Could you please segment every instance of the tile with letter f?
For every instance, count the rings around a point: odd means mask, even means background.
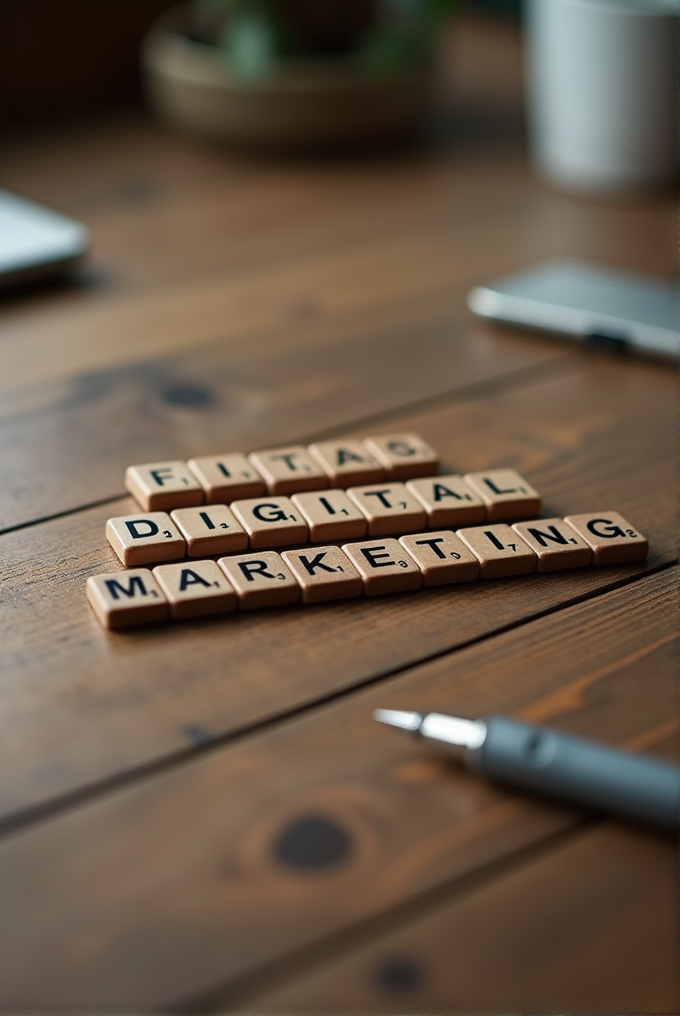
[[[150,563],[175,560],[184,557],[186,550],[185,540],[168,514],[161,512],[150,512],[108,519],[106,525],[106,536],[113,549],[123,564],[129,567]]]
[[[524,540],[507,524],[488,524],[484,526],[458,530],[457,535],[477,558],[480,564],[480,578],[496,578],[531,573],[536,570],[537,556]]]
[[[205,497],[203,488],[185,462],[177,460],[128,466],[125,476],[125,486],[146,511],[167,511],[177,508],[193,506],[204,503]]]
[[[302,592],[302,601],[309,604],[325,602],[330,600],[351,598],[361,596],[363,592],[363,584],[361,576],[347,556],[337,546],[285,551],[281,555],[300,585]]]
[[[87,579],[86,588],[87,598],[99,620],[105,627],[114,630],[149,623],[154,623],[166,620],[168,616],[168,602],[150,570],[140,568],[121,572],[91,576]]]

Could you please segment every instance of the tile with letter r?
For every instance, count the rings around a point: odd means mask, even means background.
[[[221,558],[217,563],[236,591],[240,609],[244,610],[291,604],[299,601],[301,592],[300,587],[289,568],[280,555],[272,550],[263,552]]]
[[[203,488],[184,461],[170,461],[128,466],[125,476],[126,488],[146,511],[167,511],[177,508],[195,506],[204,503],[205,497]]]
[[[303,491],[329,488],[330,482],[324,469],[310,454],[305,446],[290,446],[276,449],[266,449],[251,453],[249,457],[251,463],[264,478],[269,492],[273,494],[290,494]]]
[[[457,527],[484,521],[486,517],[486,508],[483,500],[465,481],[461,475],[441,475],[411,480],[406,483],[406,487],[421,502],[427,513],[429,527],[433,529],[446,526]]]
[[[311,444],[308,449],[313,458],[318,462],[327,474],[332,487],[345,487],[375,483],[387,478],[387,471],[360,441],[344,440],[346,441],[328,441]]]
[[[337,546],[299,550],[285,551],[281,555],[300,585],[302,592],[301,598],[304,603],[311,604],[361,596],[363,592],[363,584],[361,576],[347,556]]]
[[[401,483],[385,483],[376,485],[350,488],[347,492],[348,496],[365,516],[368,523],[368,531],[371,536],[398,534],[423,530],[427,525],[427,514],[421,502]]]
[[[185,556],[186,542],[169,515],[163,512],[149,512],[107,519],[106,536],[113,549],[123,564],[128,567],[159,562],[176,560]]]
[[[368,437],[363,442],[365,446],[385,468],[390,479],[403,480],[434,474],[439,471],[439,456],[419,435],[412,433],[403,433]]]
[[[519,534],[537,555],[538,561],[536,570],[541,573],[551,571],[585,567],[591,565],[592,555],[590,547],[562,518],[550,518],[512,524],[512,529]]]
[[[190,459],[187,466],[202,486],[207,504],[227,503],[237,499],[242,499],[259,496],[267,492],[266,483],[245,455],[241,453],[232,453],[219,456],[206,456]]]
[[[248,535],[231,510],[226,505],[218,504],[174,510],[170,515],[186,542],[188,556],[192,558],[243,551],[248,548]]]
[[[343,545],[342,549],[356,568],[362,578],[365,595],[370,596],[418,589],[422,584],[422,574],[415,562],[396,539],[384,539]]]
[[[309,539],[313,542],[324,542],[330,540],[345,540],[358,539],[366,535],[369,527],[365,516],[343,490],[333,489],[318,492],[309,492],[292,495],[291,500],[309,527]]]
[[[423,573],[423,585],[430,587],[459,582],[472,581],[478,578],[480,570],[478,559],[472,552],[452,531],[442,531],[401,536],[399,542],[410,555]]]
[[[289,546],[307,541],[308,527],[299,511],[288,497],[278,496],[261,496],[263,497],[233,502],[230,509],[248,534],[250,546],[254,549],[260,549],[283,546]]]
[[[87,599],[101,623],[107,628],[113,630],[166,620],[169,613],[168,602],[150,570],[140,568],[121,572],[91,576],[87,579],[86,588]]]
[[[500,521],[525,518],[537,515],[540,511],[541,497],[530,484],[514,469],[497,469],[465,474],[464,479],[467,483],[482,499],[486,506],[486,516],[489,521]]]
[[[531,573],[536,570],[537,556],[524,540],[508,525],[501,524],[483,526],[458,530],[457,535],[477,558],[480,564],[480,578],[496,578]]]
[[[593,564],[598,566],[622,563],[645,559],[648,553],[649,545],[647,539],[629,522],[620,513],[603,511],[595,513],[583,513],[566,516],[564,521],[589,545],[593,552]]]
[[[176,620],[180,620],[235,611],[237,604],[236,592],[224,573],[213,560],[204,560],[160,565],[153,569],[153,573],[169,604],[171,617]]]

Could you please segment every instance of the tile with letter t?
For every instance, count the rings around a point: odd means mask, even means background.
[[[195,506],[204,503],[205,497],[202,486],[183,460],[162,462],[129,466],[126,471],[125,478],[126,488],[146,511],[168,511],[175,508]]]
[[[404,480],[436,473],[439,468],[439,456],[419,435],[411,433],[367,437],[363,442],[365,446],[385,468],[390,479]]]
[[[160,565],[153,569],[153,573],[169,604],[172,619],[179,620],[230,612],[236,610],[237,600],[236,592],[223,572],[214,561],[206,560]]]
[[[498,524],[458,530],[457,535],[477,558],[480,564],[480,578],[496,578],[531,573],[536,570],[537,556],[524,540],[508,525]]]
[[[266,481],[269,492],[273,494],[288,494],[304,491],[329,488],[330,482],[325,471],[304,446],[291,446],[275,449],[269,449],[252,452],[249,457],[251,463]]]
[[[106,535],[110,544],[122,563],[128,567],[151,563],[176,560],[185,556],[187,544],[169,515],[163,512],[149,512],[142,514],[108,518],[106,525]]]
[[[243,551],[248,548],[248,535],[227,505],[207,505],[193,508],[177,509],[170,514],[186,542],[188,556],[192,558]]]
[[[406,482],[406,487],[421,502],[427,513],[429,527],[433,529],[446,526],[457,527],[484,521],[486,517],[486,508],[483,499],[458,475],[444,475],[417,479]]]
[[[300,587],[287,565],[279,554],[273,551],[265,551],[258,553],[221,558],[217,563],[236,591],[240,609],[245,610],[290,604],[298,602],[300,598]]]
[[[619,513],[605,511],[596,513],[584,513],[566,516],[564,521],[589,545],[593,552],[593,564],[599,566],[641,560],[647,557],[649,547],[647,539]]]
[[[360,441],[327,441],[309,445],[309,451],[328,475],[332,486],[337,488],[368,484],[378,482],[387,478],[387,471]]]
[[[350,488],[346,493],[366,517],[368,524],[368,531],[371,536],[398,534],[423,530],[427,525],[427,514],[421,502],[401,483],[385,483],[377,485]]]
[[[459,582],[472,581],[478,578],[481,567],[476,557],[466,545],[451,531],[441,531],[409,535],[400,538],[399,542],[415,561],[423,575],[423,585],[430,587]]]
[[[286,497],[263,496],[262,498],[249,499],[233,502],[231,508],[236,517],[248,534],[250,545],[253,549],[260,549],[283,546],[289,546],[306,541],[308,536],[308,526],[291,500]]]
[[[361,596],[363,592],[363,584],[361,576],[350,560],[338,547],[330,547],[285,551],[281,555],[297,580],[302,590],[302,602],[309,604]]]
[[[544,572],[574,568],[586,567],[591,564],[592,554],[590,547],[573,529],[559,517],[526,522],[514,523],[512,527],[534,551],[538,559],[537,572]]]
[[[107,628],[114,630],[143,624],[160,622],[167,619],[169,610],[168,603],[150,570],[141,568],[122,572],[92,576],[87,579],[86,588],[87,598],[101,623]]]
[[[208,504],[227,503],[237,499],[242,499],[259,496],[267,492],[267,487],[265,482],[244,454],[238,453],[232,453],[221,456],[206,456],[190,459],[187,465],[205,491],[205,497]]]
[[[540,513],[541,497],[528,482],[514,469],[498,469],[480,472],[469,473],[464,476],[464,480],[482,499],[486,506],[486,516],[489,521],[501,521],[514,519],[529,518]]]
[[[342,549],[356,568],[362,578],[365,595],[370,596],[418,589],[422,584],[422,573],[412,558],[396,539],[384,539],[343,545]]]
[[[330,540],[345,540],[358,539],[366,535],[369,527],[365,516],[343,490],[334,489],[321,492],[310,492],[293,495],[291,500],[307,523],[309,530],[309,539],[313,542],[324,542]]]

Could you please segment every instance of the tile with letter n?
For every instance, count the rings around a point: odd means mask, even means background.
[[[261,450],[251,453],[249,457],[251,463],[266,481],[269,492],[275,494],[289,494],[308,490],[325,489],[331,484],[325,471],[304,446],[290,446],[282,448]]]
[[[248,548],[248,536],[245,530],[228,507],[220,504],[174,510],[171,514],[171,518],[176,524],[186,542],[188,556],[192,558],[243,551]]]
[[[123,564],[129,567],[151,563],[176,560],[185,556],[187,544],[169,515],[163,512],[149,512],[133,515],[110,518],[106,524],[106,536],[113,549]]]
[[[300,550],[284,551],[281,556],[288,565],[301,587],[303,602],[310,604],[361,596],[363,592],[363,584],[361,576],[347,556],[337,547],[325,547]]]
[[[308,526],[289,497],[277,496],[262,496],[264,497],[232,502],[231,508],[237,519],[248,533],[250,546],[255,549],[261,549],[284,546],[289,546],[307,541]]]
[[[220,456],[206,456],[190,459],[187,465],[205,491],[205,497],[208,504],[221,503],[258,496],[267,492],[267,484],[243,453],[231,453]]]
[[[562,518],[550,518],[512,524],[512,529],[519,534],[538,556],[537,571],[544,572],[574,568],[586,567],[591,564],[592,554],[590,547]]]
[[[113,630],[150,623],[157,623],[167,619],[169,610],[167,601],[153,575],[148,569],[141,568],[122,572],[92,576],[87,579],[86,588],[87,598],[99,620],[105,627]]]
[[[422,574],[415,562],[396,539],[384,539],[343,545],[342,549],[347,555],[362,577],[365,595],[369,596],[414,590],[422,586]]]
[[[400,538],[399,542],[413,558],[423,574],[423,584],[427,587],[474,580],[479,577],[480,566],[476,557],[472,552],[453,532],[446,531],[407,535]]]
[[[566,516],[565,521],[593,550],[593,564],[597,566],[615,564],[645,559],[649,550],[648,540],[618,512],[584,513]]]
[[[175,508],[194,506],[204,503],[205,499],[204,489],[184,461],[170,461],[128,466],[125,476],[126,488],[146,511],[168,511]]]
[[[436,473],[439,468],[439,456],[419,435],[412,433],[401,433],[368,437],[363,442],[368,451],[386,468],[389,479],[404,480]]]
[[[422,530],[427,527],[427,517],[425,509],[418,499],[401,483],[383,483],[383,484],[350,488],[347,494],[364,515],[368,523],[368,531],[371,536],[400,534]]]
[[[298,602],[300,598],[300,587],[289,568],[280,555],[272,550],[258,553],[221,558],[217,563],[236,591],[240,609],[245,610],[290,604]]]
[[[486,520],[486,511],[485,502],[465,481],[461,475],[444,475],[415,479],[407,482],[406,487],[421,502],[427,513],[429,527],[433,529],[450,526],[455,528],[465,525],[471,525]]]
[[[368,524],[364,515],[343,490],[333,489],[323,491],[302,493],[291,496],[291,500],[307,523],[309,530],[309,539],[313,542],[324,542],[330,540],[346,540],[359,539],[367,534]]]
[[[311,444],[308,450],[326,472],[333,487],[345,487],[379,482],[387,478],[387,471],[359,440],[346,440],[344,441],[328,441]]]
[[[489,521],[500,521],[527,518],[537,515],[540,511],[541,497],[528,482],[514,469],[497,469],[465,474],[464,479],[467,483],[482,499],[486,506],[486,516]]]
[[[179,620],[235,611],[237,604],[236,592],[224,573],[213,560],[204,560],[160,565],[153,569],[153,573],[169,604],[172,619]]]
[[[477,558],[480,564],[480,578],[496,578],[531,573],[536,570],[537,556],[524,540],[507,524],[492,524],[487,526],[460,529],[456,534]]]

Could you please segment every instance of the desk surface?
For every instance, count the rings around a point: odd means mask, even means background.
[[[0,308],[0,519],[2,558],[0,709],[0,1009],[81,1011],[456,1012],[676,1012],[675,844],[658,835],[491,788],[371,721],[374,706],[513,714],[631,748],[672,756],[674,745],[674,372],[665,366],[583,354],[569,345],[477,324],[463,308],[471,284],[547,256],[567,253],[670,277],[675,269],[673,207],[665,198],[623,204],[580,201],[543,189],[526,170],[521,150],[518,45],[511,28],[468,20],[453,40],[457,114],[423,149],[405,156],[298,163],[226,156],[176,139],[140,116],[13,140],[5,146],[2,183],[85,219],[95,231],[94,256],[79,286],[14,297]],[[421,432],[457,471],[516,466],[542,493],[550,515],[611,507],[626,514],[651,540],[649,560],[637,565],[474,584],[460,588],[111,634],[100,628],[85,602],[85,579],[112,566],[103,523],[132,508],[121,481],[128,463],[403,428]]]

